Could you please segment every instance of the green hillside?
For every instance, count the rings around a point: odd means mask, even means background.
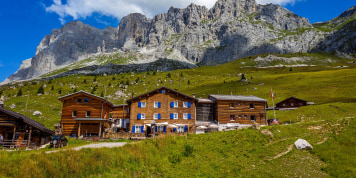
[[[194,93],[199,97],[206,97],[211,94],[255,95],[266,99],[271,107],[270,89],[273,88],[276,103],[292,96],[317,103],[316,105],[304,107],[290,111],[276,111],[276,115],[282,123],[288,123],[288,125],[280,125],[262,128],[271,132],[273,136],[263,134],[260,130],[246,129],[235,131],[212,133],[201,135],[188,135],[184,137],[170,137],[154,140],[149,140],[127,145],[121,148],[85,149],[79,152],[73,151],[45,154],[41,151],[11,152],[0,151],[0,161],[1,177],[87,177],[91,176],[146,177],[263,177],[353,177],[356,173],[356,119],[356,97],[354,93],[356,82],[355,60],[347,59],[324,53],[314,54],[273,55],[291,60],[257,60],[268,55],[252,56],[217,66],[204,66],[192,69],[163,72],[152,71],[143,73],[132,73],[103,76],[70,76],[47,81],[29,81],[0,87],[0,93],[5,99],[6,108],[15,103],[16,108],[12,109],[26,115],[50,128],[56,123],[60,121],[61,103],[57,98],[76,91],[83,90],[99,95],[103,94],[109,100],[115,104],[122,104],[133,92],[136,96],[162,86],[166,86],[189,95]],[[292,144],[299,138],[305,139],[313,145],[314,149],[310,151],[297,150]],[[122,91],[127,83],[126,97],[114,96],[118,90]],[[45,84],[44,94],[38,95],[38,89]],[[41,111],[43,116],[31,116],[35,110]],[[245,75],[247,82],[240,82],[241,74]],[[20,88],[23,96],[16,96]],[[268,118],[274,117],[272,112],[268,112]]]

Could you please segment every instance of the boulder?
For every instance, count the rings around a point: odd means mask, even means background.
[[[273,137],[274,135],[271,131],[264,129],[266,130],[262,130],[261,133],[265,135],[269,135],[269,136]]]
[[[41,115],[43,114],[39,111],[35,111],[33,114],[33,116],[36,116]]]
[[[11,104],[9,107],[12,109],[16,108],[16,105],[15,104]]]
[[[301,149],[312,150],[313,148],[307,141],[302,139],[299,139],[294,143],[297,149]]]
[[[260,130],[261,126],[259,123],[255,122],[253,122],[252,127],[254,129]]]

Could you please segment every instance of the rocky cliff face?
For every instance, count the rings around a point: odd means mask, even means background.
[[[184,9],[170,8],[167,13],[157,15],[150,19],[141,14],[131,14],[121,19],[119,27],[115,28],[110,27],[100,30],[78,21],[68,23],[60,29],[53,30],[51,34],[43,39],[37,49],[36,55],[32,58],[30,67],[20,68],[18,72],[9,77],[6,81],[20,80],[33,78],[62,67],[76,61],[87,58],[98,53],[107,53],[121,51],[137,52],[141,58],[141,63],[150,58],[149,63],[154,59],[163,58],[177,60],[204,65],[213,65],[227,62],[246,56],[267,53],[280,53],[305,52],[314,50],[321,51],[328,51],[355,52],[355,40],[349,41],[355,37],[355,20],[350,20],[354,13],[352,8],[340,16],[346,24],[337,30],[323,31],[316,28],[305,18],[301,17],[278,5],[259,5],[253,0],[218,0],[211,9],[193,4]],[[330,40],[330,34],[337,34],[339,45],[335,45],[335,35]],[[334,19],[328,25],[341,23]],[[347,46],[343,45],[345,41],[350,42]],[[351,38],[346,35],[352,33]]]

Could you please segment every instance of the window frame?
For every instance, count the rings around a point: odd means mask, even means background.
[[[141,108],[146,108],[146,102],[141,102]]]
[[[164,131],[164,126],[156,126],[157,128],[157,133],[163,133]]]
[[[250,109],[255,109],[255,104],[254,103],[250,103]],[[251,106],[252,104],[252,108]]]
[[[86,111],[86,116],[87,118],[91,117],[91,111]]]
[[[82,98],[77,98],[77,103],[82,103]]]
[[[189,116],[188,117],[189,113],[183,113],[183,119],[186,120],[190,117]]]
[[[83,103],[89,103],[89,98],[84,98]]]
[[[72,111],[72,117],[77,117],[78,112],[76,111]],[[75,113],[75,114],[74,115],[74,113]]]
[[[180,133],[184,133],[184,126],[178,126],[177,129],[177,131],[175,132]],[[183,131],[180,131],[181,130]]]
[[[159,118],[159,113],[154,113],[153,115],[153,119],[156,120],[160,119]],[[157,116],[157,117],[156,118],[156,116]]]
[[[141,131],[141,127],[143,126],[135,125],[135,133],[142,133]],[[138,129],[137,130],[137,128],[138,128]]]
[[[256,123],[256,116],[255,115],[251,115],[250,117],[250,121],[255,121]],[[252,119],[253,118],[255,119]]]
[[[174,108],[178,108],[178,101],[173,101],[174,105],[173,109]]]
[[[229,104],[230,109],[231,108],[235,108],[235,106],[233,102]]]
[[[160,108],[159,105],[160,102],[154,102],[154,108]],[[157,105],[157,106],[156,107],[156,105]]]
[[[235,115],[230,115],[230,121],[236,121],[236,119]],[[231,119],[232,118],[234,119]]]
[[[178,120],[179,117],[178,117],[178,113],[173,113],[173,119]],[[175,117],[176,115],[177,117]]]
[[[141,121],[143,119],[144,121],[145,117],[145,113],[140,113],[141,115]]]

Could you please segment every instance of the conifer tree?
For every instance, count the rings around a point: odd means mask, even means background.
[[[44,90],[43,85],[41,85],[38,90],[37,93],[38,94],[44,94]]]
[[[22,89],[20,88],[17,94],[17,96],[22,96]]]

